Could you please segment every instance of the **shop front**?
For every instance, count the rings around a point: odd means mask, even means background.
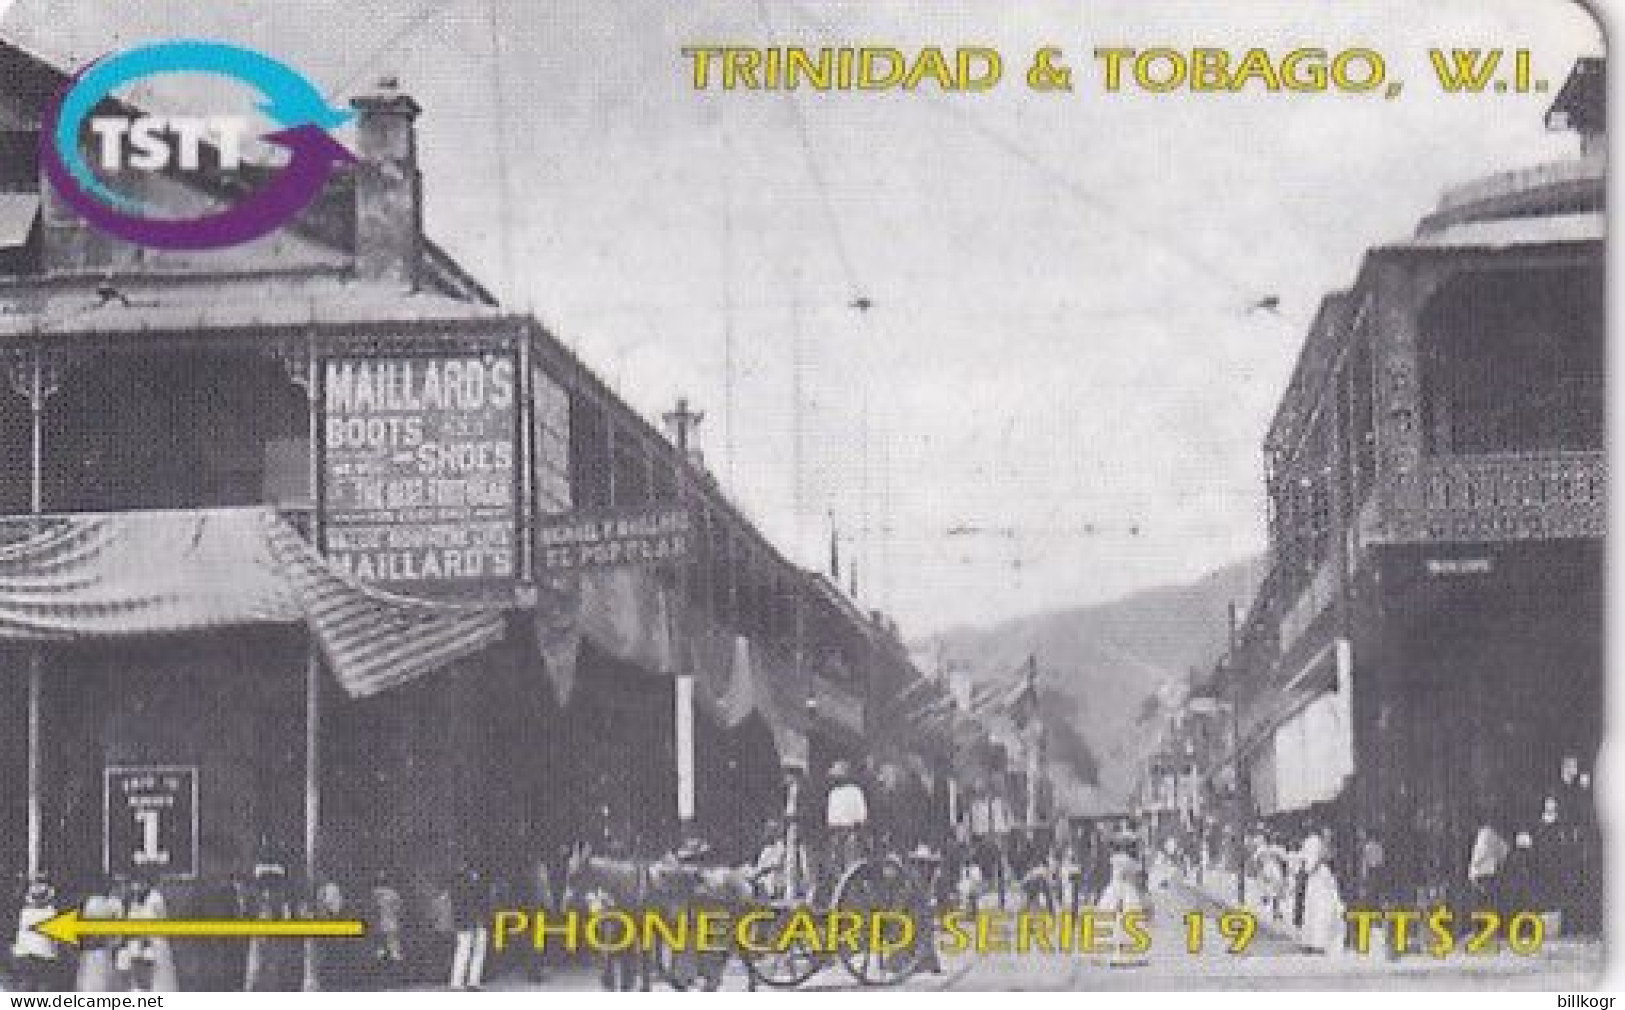
[[[1604,700],[1604,616],[1601,541],[1390,548],[1382,553],[1383,583],[1389,594],[1384,632],[1391,639],[1374,704],[1372,738],[1362,757],[1376,780],[1377,806],[1397,859],[1400,888],[1453,894],[1464,884],[1467,858],[1480,825],[1493,823],[1509,841],[1524,832],[1539,850],[1542,838],[1568,829],[1593,841],[1597,813],[1588,788],[1602,740]],[[1594,853],[1574,851],[1569,874],[1595,871]],[[1584,886],[1594,894],[1600,879],[1593,874]],[[1557,858],[1556,846],[1547,845],[1545,855]]]

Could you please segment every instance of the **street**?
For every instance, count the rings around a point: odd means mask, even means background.
[[[1184,915],[1193,910],[1216,916],[1223,909],[1209,897],[1180,880],[1154,891],[1150,952],[1130,963],[1113,964],[1111,957],[1035,952],[1016,954],[961,954],[947,957],[941,974],[921,973],[898,988],[910,990],[1012,991],[1250,989],[1355,990],[1485,990],[1568,991],[1593,987],[1603,968],[1602,947],[1597,941],[1555,940],[1545,945],[1539,955],[1524,958],[1504,952],[1437,959],[1423,955],[1394,960],[1350,954],[1334,957],[1304,951],[1279,928],[1262,923],[1243,955],[1231,955],[1215,934],[1197,955],[1186,952]],[[544,992],[598,989],[597,973],[580,968],[557,971],[537,986],[517,985],[512,978],[497,979],[489,988],[496,990],[531,988]],[[802,989],[832,991],[860,988],[841,966],[833,965],[820,972]],[[737,961],[730,963],[723,990],[746,990],[746,974]]]

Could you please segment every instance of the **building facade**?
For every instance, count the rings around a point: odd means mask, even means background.
[[[867,713],[922,681],[885,620],[862,612],[825,578],[797,567],[762,536],[687,449],[687,429],[664,434],[627,405],[536,320],[511,314],[424,234],[412,99],[387,88],[357,99],[357,158],[291,228],[225,252],[179,253],[137,248],[89,228],[39,180],[41,114],[67,76],[25,51],[0,43],[0,357],[7,366],[0,416],[0,871],[47,873],[80,895],[108,872],[162,878],[173,914],[193,912],[209,888],[277,863],[306,886],[331,878],[355,889],[384,873],[407,891],[410,918],[422,924],[453,871],[475,865],[516,895],[574,842],[648,857],[695,833],[710,838],[721,858],[745,858],[784,803],[784,771],[799,768],[817,798],[829,763],[840,756],[871,768],[878,738],[898,739]],[[556,566],[544,531],[563,518],[661,515],[682,515],[669,555],[613,566]],[[256,184],[253,169],[176,173],[118,181],[154,205],[195,213]],[[951,763],[920,736],[894,754],[940,809]],[[162,824],[162,845],[126,839],[125,822]]]
[[[1317,823],[1336,838],[1340,872],[1354,885],[1367,838],[1381,842],[1383,885],[1404,901],[1459,896],[1476,830],[1491,822],[1509,839],[1527,832],[1555,876],[1593,874],[1590,801],[1584,797],[1603,731],[1605,486],[1604,405],[1604,163],[1589,135],[1580,158],[1486,178],[1448,193],[1411,238],[1370,249],[1351,288],[1324,300],[1265,441],[1271,553],[1269,573],[1243,624],[1227,682],[1238,710],[1240,791],[1252,811],[1292,831]],[[1558,98],[1550,122],[1587,131],[1599,126],[1601,65],[1584,61]]]

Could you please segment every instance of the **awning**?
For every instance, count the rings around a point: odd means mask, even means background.
[[[33,193],[0,193],[0,249],[15,248],[26,244],[38,217],[40,206],[40,196]]]
[[[1348,702],[1352,672],[1352,652],[1347,639],[1335,638],[1318,649],[1278,686],[1267,689],[1267,695],[1258,701],[1242,719],[1240,741],[1207,769],[1207,777],[1211,779],[1219,770],[1239,760],[1244,762],[1252,751],[1269,744],[1276,729],[1299,714],[1309,704],[1326,692],[1335,692]]]
[[[1333,798],[1355,770],[1352,725],[1353,656],[1349,640],[1337,637],[1320,648],[1256,706],[1256,714],[1250,717],[1240,744],[1207,769],[1209,779],[1221,768],[1237,763],[1261,812],[1267,814],[1297,810]]]
[[[494,644],[506,634],[506,618],[502,611],[488,606],[462,606],[404,598],[380,591],[330,567],[309,542],[285,521],[268,511],[261,513],[272,549],[294,589],[309,627],[335,677],[351,696],[365,697],[411,681]]]
[[[556,576],[543,586],[543,597],[535,615],[537,642],[560,705],[567,703],[573,691],[580,644],[583,638],[613,657],[655,675],[672,674],[675,658],[671,643],[671,608],[666,587],[651,573],[638,568],[613,568]]]
[[[204,510],[83,514],[43,518],[9,517],[0,524],[9,543],[0,548],[0,641],[62,641],[200,630],[236,625],[297,622],[304,612],[267,542],[265,516],[257,510]]]
[[[366,696],[430,673],[501,638],[506,624],[501,611],[438,604],[392,596],[334,571],[296,529],[267,508],[247,508],[8,517],[0,528],[0,642],[62,642],[179,633],[258,624],[307,623],[334,677],[351,696]]]
[[[574,690],[580,646],[584,640],[618,660],[657,676],[673,676],[679,669],[694,674],[696,702],[729,729],[737,727],[756,714],[768,724],[782,763],[805,767],[809,748],[803,698],[791,697],[796,677],[789,654],[723,628],[694,607],[678,609],[673,594],[654,572],[634,567],[602,569],[555,577],[546,585],[535,614],[535,631],[539,649],[560,705],[567,704]]]
[[[653,573],[637,568],[616,568],[593,571],[582,576],[579,598],[582,633],[592,642],[613,656],[655,674],[670,674],[675,667],[671,644],[671,619],[667,591]]]
[[[733,647],[729,681],[711,703],[724,725],[734,729],[754,715],[760,717],[770,730],[781,765],[807,768],[810,748],[807,731],[804,699],[796,696],[793,655],[736,635],[732,637]]]
[[[730,728],[736,727],[756,713],[770,714],[773,706],[766,696],[767,686],[761,682],[752,659],[751,642],[744,636],[734,636],[733,647],[729,665],[729,675],[726,687],[715,700],[715,706],[722,723]]]

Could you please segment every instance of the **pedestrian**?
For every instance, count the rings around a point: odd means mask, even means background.
[[[124,991],[125,985],[115,965],[115,951],[119,943],[113,936],[82,936],[74,986],[76,992],[109,992]],[[101,879],[84,900],[81,913],[85,919],[112,920],[124,918],[126,910],[121,893],[121,883],[110,877]]]
[[[1109,880],[1095,904],[1103,911],[1123,912],[1133,910],[1142,910],[1145,906],[1145,897],[1139,882],[1142,865],[1138,855],[1138,842],[1133,834],[1121,831],[1112,838],[1109,844]]]
[[[1318,858],[1324,857],[1325,841],[1316,827],[1310,826],[1300,842],[1298,850],[1289,857],[1288,868],[1291,881],[1291,923],[1301,932],[1305,926],[1306,904],[1311,852]]]
[[[423,973],[428,977],[446,977],[453,961],[456,947],[457,923],[453,895],[454,888],[449,886],[436,889],[429,902],[428,915],[429,932],[432,939],[423,946],[422,957],[430,965],[434,966],[435,970]]]
[[[1010,860],[1012,826],[1009,809],[1002,796],[995,795],[990,800],[990,821],[991,825],[989,859],[992,869],[991,879],[998,895],[998,905],[1000,909],[1006,908],[1013,876]]]
[[[960,844],[958,854],[958,874],[954,882],[954,891],[960,907],[967,913],[974,916],[978,910],[986,887],[982,867],[978,860],[973,841],[968,840]]]
[[[404,981],[403,902],[400,892],[393,885],[387,872],[380,869],[376,874],[371,892],[371,911],[369,929],[373,945],[372,955],[374,980],[378,988],[387,989]]]
[[[1506,907],[1502,890],[1502,872],[1511,848],[1491,817],[1481,819],[1470,854],[1467,875],[1474,907],[1468,911],[1475,913],[1480,911],[1501,913]]]
[[[1085,867],[1085,858],[1080,852],[1081,842],[1076,833],[1068,832],[1063,839],[1056,857],[1056,870],[1060,883],[1062,907],[1075,917],[1081,905]]]
[[[449,986],[453,991],[480,991],[483,987],[485,962],[489,944],[490,888],[479,870],[465,863],[454,881],[450,894],[456,930],[456,934]]]
[[[857,780],[849,763],[839,759],[830,766],[828,774],[830,784],[827,797],[825,822],[830,838],[830,868],[834,879],[863,855],[863,835],[869,820],[868,802],[864,789]]]
[[[1081,888],[1086,897],[1097,895],[1103,891],[1109,882],[1111,874],[1110,859],[1111,851],[1109,826],[1104,822],[1094,824],[1088,836],[1089,846],[1086,854],[1085,873]]]
[[[1125,916],[1149,914],[1142,884],[1143,865],[1139,855],[1139,839],[1131,832],[1122,832],[1112,838],[1109,860],[1110,879],[1096,904],[1101,912],[1117,914],[1119,921],[1113,932],[1125,934],[1120,922]],[[1111,964],[1121,966],[1143,964],[1143,958],[1132,951],[1127,941],[1120,941],[1112,952]]]
[[[17,927],[12,948],[13,970],[18,988],[29,993],[57,990],[56,978],[60,963],[58,945],[51,939],[33,928],[57,916],[56,891],[45,875],[36,872],[30,878],[17,919]]]
[[[276,992],[299,991],[302,981],[302,942],[261,936],[250,938],[245,962],[244,991],[267,991]],[[287,921],[294,918],[294,908],[285,868],[279,862],[256,863],[250,913],[254,919],[261,921]]]
[[[943,970],[936,944],[935,917],[935,897],[938,887],[938,877],[944,863],[941,856],[922,841],[908,855],[908,864],[923,886],[911,890],[914,899],[908,913],[914,921],[914,944],[919,970],[939,975]]]
[[[991,831],[974,836],[973,851],[971,855],[971,868],[974,872],[978,902],[983,896],[999,894],[1000,886],[1002,858],[996,836]]]
[[[201,990],[214,992],[241,991],[246,953],[246,940],[234,938],[218,938],[198,941],[194,947],[198,952],[198,978]],[[200,918],[214,920],[232,920],[244,918],[247,910],[240,882],[227,878],[216,878],[204,882],[200,889],[196,911]]]
[[[1360,851],[1359,880],[1359,900],[1366,908],[1380,908],[1388,899],[1386,853],[1378,831],[1374,829],[1365,834]]]
[[[361,980],[360,946],[348,938],[325,938],[314,941],[317,988],[326,991],[358,991]],[[326,881],[318,888],[315,896],[313,918],[335,920],[349,918],[349,905],[341,886],[335,881]]]
[[[1508,915],[1515,915],[1521,911],[1536,911],[1535,892],[1537,867],[1533,844],[1533,837],[1529,831],[1520,831],[1515,834],[1512,847],[1503,866],[1501,891],[1505,909]]]
[[[531,890],[530,901],[533,908],[546,910],[547,916],[551,917],[563,910],[563,896],[560,892],[563,879],[562,871],[556,876],[553,868],[555,864],[545,850],[534,862],[529,879]],[[545,950],[533,952],[526,960],[526,974],[531,983],[541,983],[546,979],[548,966],[562,963],[560,945],[548,943]],[[560,885],[555,886],[555,880],[560,881]]]
[[[167,938],[156,936],[136,936],[128,939],[121,951],[132,991],[173,992],[179,989],[178,975],[171,946]],[[150,881],[141,880],[132,882],[125,916],[130,920],[162,920],[168,918],[167,904],[156,884]]]
[[[1013,874],[1018,883],[1024,906],[1029,908],[1040,907],[1053,914],[1056,905],[1055,882],[1048,859],[1047,849],[1037,836],[1035,829],[1029,828],[1015,836],[1015,851],[1012,856]]]
[[[792,852],[791,843],[782,823],[775,819],[769,819],[764,827],[762,845],[754,864],[749,870],[752,885],[760,896],[777,901],[796,900],[797,894],[791,889],[809,880],[809,867],[805,847],[796,842]]]
[[[1560,914],[1562,932],[1566,934],[1584,933],[1594,929],[1600,916],[1600,896],[1602,891],[1596,866],[1597,832],[1596,809],[1589,776],[1581,772],[1578,757],[1569,753],[1562,758],[1558,780],[1545,798],[1538,841],[1548,867],[1547,880],[1551,904]]]
[[[1305,840],[1301,853],[1303,885],[1301,939],[1305,948],[1327,954],[1338,954],[1344,949],[1345,930],[1345,909],[1336,878],[1330,866],[1326,844],[1318,833],[1311,832]]]
[[[1155,881],[1154,886],[1160,889],[1168,887],[1176,875],[1182,874],[1186,859],[1185,852],[1178,837],[1173,833],[1169,833],[1164,838],[1162,846],[1153,866]]]
[[[1260,901],[1267,916],[1273,921],[1280,921],[1283,916],[1283,905],[1287,896],[1289,884],[1288,869],[1288,855],[1278,836],[1272,831],[1266,831],[1257,854]]]

